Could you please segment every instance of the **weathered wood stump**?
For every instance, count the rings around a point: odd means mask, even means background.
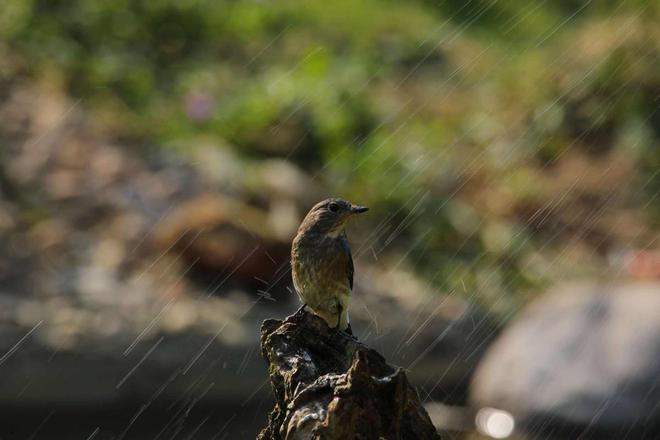
[[[258,440],[307,439],[440,439],[414,389],[409,385],[404,370],[389,365],[379,353],[350,337],[328,327],[325,321],[310,313],[300,311],[282,321],[271,319],[263,322],[261,330],[261,353],[268,363],[269,376],[276,401],[267,425],[258,436]]]

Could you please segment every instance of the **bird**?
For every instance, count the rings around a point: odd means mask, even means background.
[[[352,334],[348,313],[349,301],[353,286],[354,265],[345,229],[346,222],[357,214],[368,211],[367,207],[353,204],[341,198],[329,198],[314,205],[302,221],[292,242],[291,253],[291,264],[293,285],[303,304],[300,310],[309,309],[327,322],[328,326]]]

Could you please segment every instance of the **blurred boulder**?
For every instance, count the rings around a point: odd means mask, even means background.
[[[280,282],[289,278],[283,276],[278,280],[279,275],[288,261],[290,245],[288,236],[282,237],[269,222],[268,212],[260,208],[252,206],[240,200],[218,194],[202,193],[177,205],[155,226],[152,242],[155,247],[194,263],[198,274],[204,272],[215,275],[225,273],[226,277],[245,286],[264,289]]]
[[[471,386],[471,403],[477,407],[495,407],[512,412],[522,430],[554,438],[592,438],[596,439],[653,438],[660,436],[660,390],[658,379],[660,375],[660,284],[649,283],[614,286],[583,286],[566,287],[537,299],[507,328],[493,345],[478,368]]]

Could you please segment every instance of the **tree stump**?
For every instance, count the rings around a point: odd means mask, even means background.
[[[261,329],[261,350],[268,364],[269,375],[276,402],[267,425],[258,436],[258,440],[328,439],[440,439],[428,415],[402,369],[388,365],[382,355],[347,335],[330,328],[320,317],[304,311],[300,311],[282,321],[271,319],[263,322]]]

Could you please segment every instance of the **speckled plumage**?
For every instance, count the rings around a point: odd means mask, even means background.
[[[295,289],[303,302],[315,313],[325,319],[329,326],[345,330],[349,327],[348,312],[349,300],[353,284],[353,264],[351,252],[344,228],[346,222],[352,215],[368,210],[363,207],[354,205],[342,199],[327,199],[314,206],[303,220],[293,241],[291,255],[293,281]],[[336,207],[336,212],[331,211],[331,207]]]

